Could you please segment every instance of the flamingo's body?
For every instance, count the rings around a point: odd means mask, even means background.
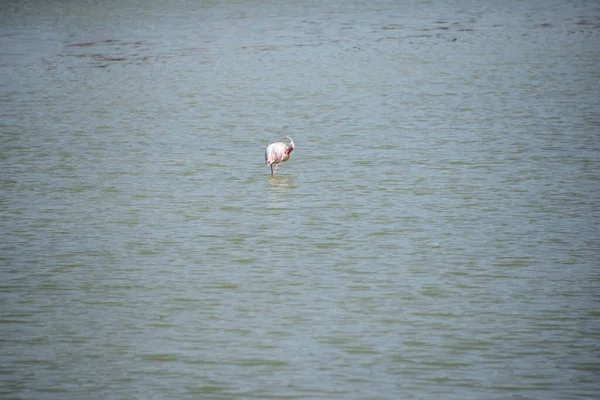
[[[277,169],[278,163],[287,161],[290,157],[291,153],[294,149],[294,143],[291,138],[286,136],[282,141],[270,144],[267,148],[265,152],[265,163],[270,165],[271,171],[271,175],[275,175]],[[275,168],[272,166],[275,165]]]

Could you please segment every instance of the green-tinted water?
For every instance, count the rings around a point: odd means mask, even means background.
[[[16,2],[0,5],[0,120],[2,177],[0,363],[1,395],[7,398],[66,399],[95,398],[370,398],[543,399],[593,398],[599,392],[600,296],[599,248],[600,88],[600,8],[584,1],[465,2],[232,2],[106,2]],[[272,178],[263,162],[264,147],[286,135],[293,137],[297,149]]]

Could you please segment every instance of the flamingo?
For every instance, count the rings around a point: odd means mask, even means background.
[[[270,165],[271,171],[271,176],[275,175],[277,168],[279,163],[287,161],[290,157],[291,153],[294,149],[294,142],[290,137],[286,136],[279,142],[273,143],[268,146],[265,152],[265,163]],[[275,168],[272,166],[275,165]],[[286,141],[288,142],[286,145]]]

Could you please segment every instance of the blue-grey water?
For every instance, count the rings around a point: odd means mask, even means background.
[[[255,1],[13,0],[0,4],[0,206],[0,397],[8,399],[439,399],[583,399],[600,396],[600,3],[582,0],[464,1]],[[266,145],[290,135],[297,149],[273,178],[262,161]]]

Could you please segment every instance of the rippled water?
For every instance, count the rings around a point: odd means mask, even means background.
[[[600,392],[600,204],[600,5],[590,1],[461,2],[457,1],[238,2],[66,2],[16,1],[0,6],[1,183],[0,280],[0,394],[6,398],[67,399],[94,398],[363,398],[550,399],[595,398]],[[293,137],[297,149],[272,178],[263,162],[264,147],[286,135]]]

